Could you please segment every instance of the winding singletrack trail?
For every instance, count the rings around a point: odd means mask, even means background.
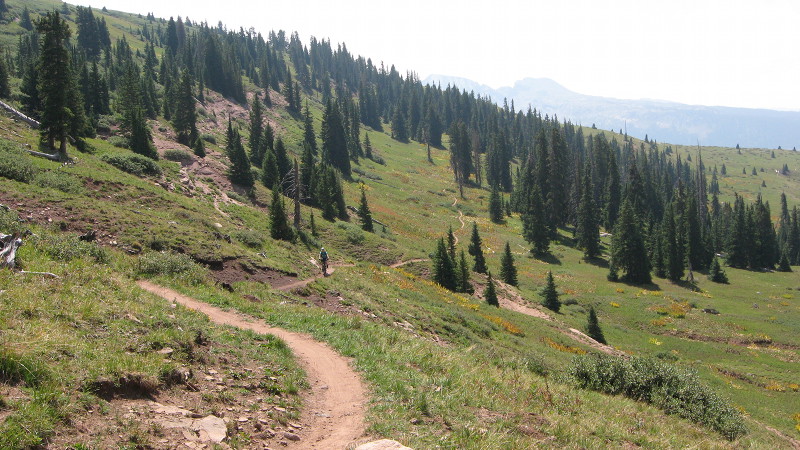
[[[337,353],[326,344],[320,342],[307,335],[269,326],[264,322],[218,308],[145,280],[141,280],[136,283],[143,289],[167,300],[176,302],[186,307],[206,314],[212,322],[250,330],[260,334],[271,334],[285,341],[297,358],[307,374],[311,392],[305,399],[305,408],[301,418],[302,430],[299,434],[302,440],[290,443],[284,448],[302,449],[343,449],[363,436],[365,432],[364,417],[367,398],[366,389],[360,377],[350,366],[348,360]]]
[[[430,260],[426,258],[421,258],[419,259],[414,259],[403,261],[398,262],[389,266],[391,268],[398,268],[408,264],[420,262],[425,262]]]

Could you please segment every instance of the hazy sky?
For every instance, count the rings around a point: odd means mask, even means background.
[[[152,12],[158,17],[182,16],[216,25],[219,20],[229,28],[252,27],[266,35],[269,30],[297,31],[306,44],[310,36],[329,38],[334,45],[344,41],[351,53],[371,58],[376,63],[394,64],[401,73],[414,70],[422,80],[431,73],[462,77],[497,88],[527,77],[548,77],[579,93],[609,97],[661,99],[693,104],[800,110],[800,0],[657,0],[571,0],[567,1],[495,0],[488,2],[437,0],[366,1],[362,0],[203,1],[193,0],[73,0],[80,4],[138,13]]]

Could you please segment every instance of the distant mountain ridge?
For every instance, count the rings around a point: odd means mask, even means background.
[[[513,100],[517,110],[526,110],[529,105],[544,114],[553,115],[587,126],[595,125],[601,129],[624,130],[630,135],[642,138],[647,136],[660,142],[688,145],[699,143],[703,145],[733,147],[738,144],[743,147],[774,148],[792,149],[800,145],[800,112],[726,107],[689,105],[659,100],[627,100],[585,95],[571,91],[552,80],[544,78],[527,78],[516,82],[514,86],[496,89],[462,78],[438,75],[430,75],[422,83],[448,84],[492,98],[496,103],[502,103],[503,98]]]

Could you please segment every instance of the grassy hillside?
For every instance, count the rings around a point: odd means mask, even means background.
[[[125,402],[142,395],[181,396],[189,389],[171,378],[176,369],[190,368],[197,383],[211,370],[239,375],[257,367],[259,401],[288,411],[268,418],[275,424],[286,423],[302,407],[303,375],[279,341],[210,326],[202,317],[144,293],[132,283],[143,276],[207,302],[259,317],[273,325],[310,333],[351,358],[372,391],[367,424],[371,435],[396,439],[414,448],[646,447],[780,448],[799,438],[800,381],[796,367],[800,359],[800,282],[795,273],[760,273],[726,268],[731,284],[717,285],[696,273],[697,290],[659,278],[646,287],[607,282],[604,264],[588,264],[570,244],[571,231],[565,229],[547,261],[531,257],[516,215],[500,225],[488,221],[488,190],[469,185],[461,198],[452,179],[448,150],[432,149],[432,164],[423,144],[396,142],[385,132],[365,131],[385,164],[361,159],[345,189],[348,205],[357,205],[363,182],[374,217],[387,225],[370,234],[362,231],[356,221],[328,223],[314,210],[317,237],[309,229],[310,208],[302,207],[306,240],[289,243],[270,239],[266,212],[271,192],[259,185],[250,197],[224,177],[228,161],[219,145],[208,141],[208,158],[158,162],[162,175],[137,177],[104,162],[105,155],[128,153],[103,138],[90,139],[91,152],[72,151],[78,162],[66,166],[25,155],[19,148],[38,145],[37,133],[4,115],[0,117],[0,168],[27,173],[26,182],[0,176],[0,202],[12,211],[2,213],[0,233],[31,229],[18,259],[26,271],[55,273],[59,279],[0,270],[0,413],[0,447],[85,445],[90,448],[158,446],[164,431],[124,416]],[[589,305],[595,308],[609,344],[628,355],[649,356],[698,373],[701,380],[743,414],[748,433],[732,442],[712,430],[635,401],[578,389],[568,373],[576,354],[596,351],[569,333],[568,328],[584,329]],[[519,274],[520,288],[500,288],[501,298],[520,296],[535,308],[548,270],[552,270],[565,307],[550,321],[487,305],[480,296],[452,295],[429,282],[430,262],[420,261],[391,269],[390,264],[428,257],[450,226],[465,250],[473,221],[477,223],[491,272],[498,273],[503,245],[510,242]],[[790,206],[800,203],[800,156],[795,152],[741,149],[702,148],[706,168],[726,164],[728,176],[719,178],[724,201],[735,191],[749,198],[761,192],[777,215],[779,193],[786,192]],[[200,131],[215,136],[220,145],[228,117],[244,125],[247,108],[210,93],[200,113]],[[355,264],[287,295],[269,287],[316,272],[311,261],[323,244],[336,262]],[[228,392],[198,397],[196,410],[232,416],[255,397],[233,386]],[[303,129],[279,105],[266,114],[291,152],[298,153]],[[107,19],[113,37],[125,35],[135,50],[137,16],[94,11]],[[184,148],[171,140],[169,123],[151,122],[159,151]],[[255,430],[244,428],[233,433],[232,447],[250,448]],[[319,97],[307,97],[318,130],[322,107]],[[98,436],[82,431],[81,424],[114,424]],[[75,235],[96,230],[99,245],[78,243]],[[673,147],[683,160],[696,157],[696,148]],[[0,27],[2,38],[12,42],[16,24]],[[46,9],[53,2],[25,2],[33,10]],[[473,274],[472,284],[481,292],[486,278]],[[793,171],[788,177],[774,173],[785,164]]]

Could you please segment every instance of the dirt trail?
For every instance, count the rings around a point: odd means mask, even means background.
[[[405,261],[398,262],[389,266],[389,267],[394,268],[398,268],[408,264],[419,262],[425,262],[430,260],[426,258],[421,258],[419,259],[413,259]]]
[[[463,219],[463,213],[460,209],[458,210],[459,216],[456,218],[460,221],[460,226],[459,231],[464,229],[465,225],[465,223]],[[453,233],[455,240],[455,245],[458,245],[459,242],[459,238]],[[458,197],[454,197],[454,201],[452,205],[454,207],[455,207],[458,201]]]
[[[348,360],[337,353],[327,345],[317,341],[308,335],[269,326],[263,322],[230,312],[196,300],[165,287],[143,280],[136,282],[140,287],[165,299],[206,314],[212,322],[250,330],[262,334],[271,334],[285,341],[296,356],[307,374],[311,392],[305,400],[305,408],[301,418],[302,431],[298,432],[302,440],[295,442],[290,442],[288,448],[303,449],[343,449],[364,435],[365,430],[364,419],[365,415],[366,389],[358,374],[350,367]]]
[[[552,323],[557,330],[566,336],[574,340],[597,350],[608,354],[622,356],[624,353],[608,345],[602,344],[579,330],[570,327],[564,323],[555,319],[547,313],[537,308],[530,306],[515,289],[498,280],[494,280],[501,289],[505,292],[506,296],[499,298],[500,307],[512,310],[519,313],[546,320]]]

